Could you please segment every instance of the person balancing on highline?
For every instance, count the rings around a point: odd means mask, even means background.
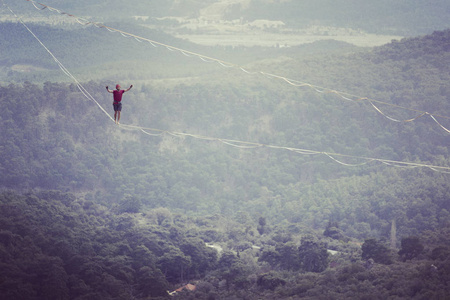
[[[115,113],[114,114],[114,119],[116,124],[120,124],[120,117],[122,106],[122,102],[121,104],[123,92],[124,93],[130,90],[133,86],[131,84],[129,88],[125,90],[121,90],[121,87],[118,83],[116,86],[116,90],[110,90],[107,85],[106,88],[109,93],[113,93],[113,105]]]

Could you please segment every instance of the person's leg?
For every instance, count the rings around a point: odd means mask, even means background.
[[[117,120],[117,124],[120,124],[120,119],[122,107],[122,103],[118,103],[117,106],[117,113],[118,111]]]
[[[114,115],[114,120],[117,125],[117,107],[115,103],[113,103]]]

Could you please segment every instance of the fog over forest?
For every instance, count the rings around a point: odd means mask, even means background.
[[[0,186],[0,299],[426,299],[450,299],[450,69],[450,5],[449,1],[379,1],[211,0],[129,1],[103,0],[55,1],[2,0],[0,6]],[[117,83],[124,90],[119,123],[112,104]]]

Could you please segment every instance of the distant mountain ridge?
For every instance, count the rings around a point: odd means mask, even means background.
[[[431,3],[418,0],[402,1],[393,2],[388,0],[373,1],[343,0],[338,2],[329,0],[305,1],[286,0],[282,1],[264,0],[223,0],[219,1],[171,0],[162,1],[154,0],[143,1],[133,0],[125,2],[116,0],[108,0],[98,1],[82,0],[74,2],[63,2],[55,0],[48,0],[41,3],[72,13],[83,16],[95,16],[96,18],[119,19],[140,15],[152,17],[161,17],[168,16],[218,18],[231,20],[236,19],[251,20],[262,19],[283,21],[293,27],[305,26],[310,24],[362,29],[372,33],[393,34],[408,36],[430,33],[435,30],[442,30],[450,27],[450,2],[445,0],[436,0]],[[34,9],[31,3],[24,0],[19,0],[10,5],[14,8],[23,9]]]

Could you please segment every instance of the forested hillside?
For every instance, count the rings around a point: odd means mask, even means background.
[[[143,131],[116,125],[93,102],[83,97],[76,85],[63,82],[18,82],[0,86],[0,127],[0,185],[2,189],[0,223],[0,290],[10,299],[149,299],[168,296],[166,292],[188,282],[196,284],[197,291],[184,291],[175,296],[185,299],[200,299],[379,298],[448,298],[450,203],[449,174],[424,167],[406,168],[375,162],[351,167],[344,165],[362,162],[354,156],[369,157],[449,167],[448,133],[427,115],[412,122],[392,122],[364,101],[347,101],[335,93],[321,93],[310,87],[295,87],[284,81],[227,68],[202,69],[206,62],[198,61],[182,70],[183,76],[170,77],[168,72],[136,86],[124,95],[123,125],[136,125],[150,129]],[[450,77],[448,70],[450,34],[449,30],[427,36],[407,39],[369,50],[344,49],[331,54],[304,55],[300,48],[283,52],[283,56],[246,60],[248,69],[268,69],[296,79],[396,105],[378,105],[387,115],[404,120],[415,117],[420,110],[434,114],[448,128]],[[82,85],[110,114],[112,101],[104,86],[115,84],[108,79],[87,81]],[[310,155],[285,150],[290,147],[350,155],[339,163],[325,155]],[[128,75],[133,66],[121,69],[120,83],[124,87],[138,79]],[[239,141],[284,147],[243,147]],[[158,61],[170,62],[170,53],[159,51]],[[153,58],[136,55],[136,62],[151,62]]]
[[[139,43],[134,40],[126,39],[122,35],[111,33],[106,30],[93,27],[77,27],[66,30],[40,25],[29,25],[29,27],[50,50],[66,67],[74,72],[80,80],[88,81],[93,79],[116,78],[120,76],[143,79],[150,79],[171,76],[183,76],[183,72],[191,67],[191,62],[180,55],[166,55],[168,50],[162,47],[155,48],[148,44]],[[55,81],[61,80],[59,68],[47,53],[21,23],[0,23],[0,50],[2,54],[0,58],[0,69],[2,73],[0,81],[13,82],[26,80],[34,82]],[[120,29],[178,47],[188,48],[195,52],[199,47],[174,38],[159,31],[140,28],[142,27],[121,24]]]
[[[118,33],[90,26],[83,27],[77,26],[63,29],[43,25],[27,24],[29,28],[64,65],[81,81],[102,80],[116,80],[118,77],[146,83],[159,79],[194,79],[221,68],[216,64],[202,64],[199,69],[199,59],[176,51],[170,51],[166,47],[153,45],[147,42],[140,43],[133,39],[125,37]],[[19,82],[28,81],[37,83],[61,81],[61,72],[56,63],[52,60],[47,52],[22,24],[6,22],[0,24],[0,50],[2,54],[0,58],[0,82]],[[108,23],[108,25],[144,38],[206,56],[213,57],[218,57],[226,61],[232,61],[237,64],[246,64],[262,58],[272,58],[280,55],[279,49],[264,49],[256,47],[252,49],[235,49],[227,47],[205,47],[193,44],[187,41],[175,38],[158,30],[150,29],[127,23]],[[339,52],[341,48],[350,48],[349,44],[313,45],[316,51],[330,51]],[[299,52],[311,52],[310,48]]]
[[[446,299],[448,295],[450,241],[448,228],[402,239],[401,247],[398,256],[383,243],[374,239],[367,239],[361,249],[343,238],[335,224],[329,224],[323,236],[314,236],[310,230],[295,225],[285,226],[274,226],[261,219],[256,224],[243,212],[232,219],[214,216],[193,218],[170,213],[167,209],[148,210],[143,214],[126,213],[119,207],[112,209],[97,204],[95,197],[82,197],[55,191],[42,191],[19,195],[7,191],[0,195],[1,216],[0,221],[0,287],[3,299],[169,299],[168,293],[188,282],[195,284],[195,291],[184,290],[171,296],[175,299],[316,299],[324,298],[343,299],[379,298],[418,299]],[[337,250],[328,254],[326,247]],[[205,245],[204,241],[216,243]]]

